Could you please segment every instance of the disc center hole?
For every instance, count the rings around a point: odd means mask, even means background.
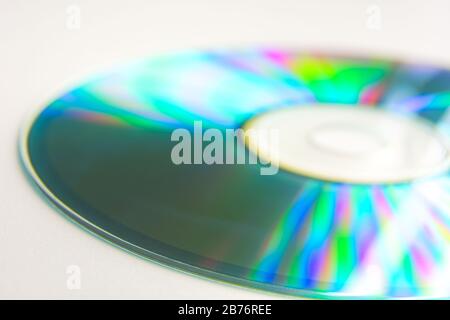
[[[323,151],[346,157],[361,157],[369,155],[386,145],[386,141],[380,134],[362,126],[353,123],[337,122],[332,122],[319,125],[311,129],[307,136],[308,141],[312,144],[312,146]]]

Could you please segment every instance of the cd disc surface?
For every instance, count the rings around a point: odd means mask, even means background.
[[[31,122],[22,135],[21,154],[25,168],[43,192],[66,215],[91,231],[127,250],[188,272],[234,283],[294,295],[320,297],[450,297],[450,179],[440,153],[424,164],[438,168],[413,177],[407,172],[401,179],[371,180],[380,176],[364,172],[364,179],[344,181],[345,172],[357,172],[359,168],[345,166],[345,161],[330,161],[341,168],[335,175],[321,176],[322,166],[308,167],[299,160],[302,170],[296,170],[295,166],[302,153],[289,155],[275,174],[261,174],[264,163],[207,162],[193,158],[192,163],[174,163],[172,156],[176,144],[173,135],[175,129],[185,129],[197,143],[195,123],[201,124],[203,133],[212,128],[222,132],[262,121],[264,114],[296,108],[327,108],[349,110],[378,110],[413,121],[420,121],[442,136],[444,148],[450,133],[450,72],[433,66],[407,64],[379,59],[338,56],[267,49],[260,50],[194,52],[140,61],[97,77],[63,94],[43,109]],[[397,131],[378,126],[384,140],[358,144],[354,149],[335,147],[354,135],[355,130],[348,132],[341,125],[314,130],[313,143],[337,152],[336,159],[343,153],[351,155],[354,163],[365,164],[376,158],[375,149],[389,150],[375,164],[390,157],[397,161],[397,143],[386,149],[384,145],[391,142],[404,143]],[[431,153],[426,149],[403,155],[401,168]],[[286,117],[297,131],[310,122]],[[229,151],[248,150],[247,145],[236,143]],[[287,153],[296,148],[294,144],[285,148]],[[210,143],[202,137],[203,148]],[[323,162],[323,168],[334,167]]]

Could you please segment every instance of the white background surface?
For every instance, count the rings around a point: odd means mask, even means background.
[[[264,0],[195,0],[185,1],[161,0],[91,1],[72,0],[20,1],[0,0],[0,268],[0,298],[118,298],[243,299],[276,298],[280,296],[201,279],[162,267],[121,251],[85,232],[65,219],[48,205],[35,191],[24,177],[18,162],[17,149],[18,130],[26,115],[41,106],[60,91],[93,73],[133,59],[186,49],[244,47],[265,45],[287,47],[329,49],[333,51],[380,55],[389,57],[430,62],[450,66],[450,1],[382,1],[352,0],[334,1]],[[66,267],[73,264],[81,267],[81,290],[68,290],[66,284]],[[74,30],[67,28],[67,7],[74,4],[81,10],[80,29]],[[381,30],[376,30],[366,27],[369,16],[367,10],[370,5],[377,5],[381,11]]]

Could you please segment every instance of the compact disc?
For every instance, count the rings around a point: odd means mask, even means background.
[[[25,169],[46,196],[67,216],[101,237],[129,251],[190,273],[269,291],[312,297],[396,298],[401,297],[450,297],[450,180],[448,176],[450,124],[450,72],[438,67],[379,59],[267,49],[251,50],[190,52],[135,62],[98,76],[56,98],[38,113],[23,130],[20,148]]]

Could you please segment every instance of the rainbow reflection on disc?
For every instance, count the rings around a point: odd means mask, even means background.
[[[450,104],[450,72],[431,66],[405,64],[378,59],[349,57],[266,49],[260,50],[194,52],[136,62],[96,78],[62,95],[43,109],[26,129],[21,142],[21,155],[27,171],[42,190],[66,215],[105,239],[140,255],[192,273],[243,285],[294,295],[318,297],[450,297],[450,180],[447,172],[410,182],[378,184],[355,184],[324,181],[282,170],[274,175],[261,176],[259,165],[175,165],[171,160],[171,134],[175,128],[192,128],[194,121],[202,121],[205,127],[218,129],[237,128],[256,115],[275,109],[303,105],[341,104],[343,108],[379,108],[426,120],[450,138],[450,120],[447,111]]]

